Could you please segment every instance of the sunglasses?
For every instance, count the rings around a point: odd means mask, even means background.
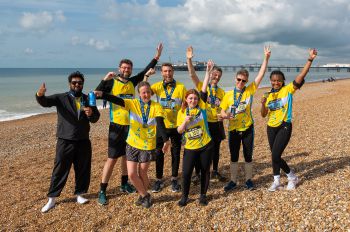
[[[247,81],[248,80],[240,79],[241,78],[236,78],[237,82],[241,82],[246,83]]]
[[[85,83],[82,81],[71,81],[71,84],[74,85],[79,84],[77,85],[82,85]]]

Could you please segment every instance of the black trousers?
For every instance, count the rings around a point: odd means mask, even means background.
[[[70,169],[73,163],[75,174],[75,189],[74,194],[82,194],[87,192],[89,187],[90,182],[91,164],[91,159],[92,153],[91,144],[90,140],[86,140],[76,141],[60,139],[58,137],[56,148],[56,153],[49,191],[47,197],[58,197],[63,189],[66,183],[69,173]]]
[[[252,125],[246,130],[241,132],[239,131],[233,130],[235,131],[229,131],[229,146],[231,157],[231,162],[238,162],[239,158],[239,153],[241,144],[242,142],[243,148],[243,153],[245,160],[245,162],[252,162],[253,151],[254,139],[254,126]]]
[[[171,129],[166,129],[166,132],[169,137],[171,141],[171,158],[172,170],[172,177],[177,177],[180,163],[180,159],[181,145],[182,135],[177,132],[177,128],[169,128]],[[156,154],[156,176],[159,180],[163,178],[164,170],[164,154],[162,151],[163,144],[164,144],[161,137],[157,137]]]
[[[283,122],[280,126],[276,127],[271,127],[267,126],[267,131],[268,139],[270,147],[272,154],[272,159],[273,175],[280,175],[280,169],[282,169],[286,174],[290,173],[290,169],[286,162],[281,157],[284,150],[288,144],[289,141],[292,133],[292,125],[291,123]]]
[[[212,138],[213,144],[213,152],[212,159],[213,169],[214,171],[218,171],[218,167],[220,156],[220,149],[221,141],[225,139],[225,133],[223,123],[222,121],[218,122],[208,122],[208,126],[210,134]]]
[[[183,162],[183,170],[182,174],[183,178],[183,196],[187,197],[189,195],[192,173],[196,163],[200,165],[201,179],[201,191],[200,189],[201,194],[206,194],[209,185],[210,173],[210,166],[212,158],[213,147],[213,143],[212,141],[202,148],[197,150],[184,149]]]

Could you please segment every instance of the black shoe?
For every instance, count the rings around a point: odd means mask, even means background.
[[[151,196],[148,192],[147,195],[142,198],[142,202],[141,205],[145,208],[150,208],[152,204],[151,200]]]
[[[140,206],[141,206],[143,201],[142,202],[143,199],[141,195],[140,195],[136,202],[135,201],[135,205]]]
[[[157,181],[155,182],[153,187],[152,190],[153,193],[157,193],[161,191],[164,187],[164,185],[163,181],[159,180],[155,180]]]
[[[176,179],[172,179],[174,180],[171,180],[171,188],[172,192],[180,192],[181,190],[181,185],[179,185],[177,180]]]
[[[247,189],[250,190],[254,190],[254,185],[252,181],[250,180],[252,179],[250,179],[246,181],[245,184]]]
[[[181,196],[183,197],[181,199],[178,203],[178,204],[181,208],[182,207],[186,206],[188,201],[188,197]]]
[[[235,182],[231,181],[224,186],[224,191],[227,192],[232,190],[236,188],[237,186],[237,184]]]
[[[201,194],[199,200],[199,204],[203,206],[204,206],[208,205],[208,201],[206,195],[205,194]]]

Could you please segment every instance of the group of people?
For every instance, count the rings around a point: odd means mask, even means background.
[[[264,57],[260,70],[252,83],[248,85],[249,72],[244,69],[238,71],[234,78],[235,85],[231,91],[226,92],[218,86],[222,75],[222,69],[209,60],[207,64],[204,80],[200,81],[192,64],[193,47],[187,48],[186,55],[189,73],[195,87],[187,90],[184,84],[175,80],[173,66],[169,63],[163,63],[160,68],[163,80],[151,85],[147,82],[150,76],[155,73],[154,69],[161,55],[163,46],[159,43],[154,59],[137,75],[131,77],[133,64],[129,59],[120,60],[118,73],[108,72],[94,92],[95,96],[110,103],[110,120],[108,140],[108,156],[103,169],[97,203],[104,205],[109,204],[106,193],[108,184],[117,159],[121,156],[121,191],[128,193],[138,192],[139,196],[134,204],[149,208],[153,204],[149,189],[148,169],[151,161],[155,161],[156,169],[156,179],[151,189],[153,193],[160,192],[165,186],[163,178],[164,156],[171,146],[171,191],[183,193],[177,205],[185,206],[188,201],[191,182],[195,176],[200,183],[199,205],[208,205],[207,193],[210,178],[224,182],[225,178],[219,173],[220,143],[225,139],[224,120],[228,120],[228,143],[231,156],[230,171],[230,179],[223,189],[227,192],[237,188],[238,161],[241,144],[245,161],[245,187],[249,190],[254,189],[253,172],[254,123],[251,109],[254,95],[265,74],[271,52],[269,47],[264,47]],[[69,92],[49,96],[45,96],[46,88],[43,83],[35,95],[39,104],[45,107],[56,106],[58,117],[56,155],[47,202],[41,211],[46,212],[55,206],[55,198],[59,196],[66,182],[71,165],[74,164],[77,202],[84,205],[88,200],[81,195],[88,191],[91,167],[91,143],[89,139],[90,124],[98,121],[100,115],[96,106],[89,105],[87,95],[83,94],[84,75],[79,72],[74,72],[68,76]],[[296,90],[300,89],[317,53],[316,49],[310,49],[306,64],[294,81],[286,85],[284,75],[280,70],[272,71],[270,77],[272,88],[261,99],[261,117],[268,116],[267,135],[272,155],[273,183],[267,190],[276,191],[283,187],[280,182],[280,168],[284,171],[288,178],[287,190],[295,189],[298,178],[282,158],[282,154],[290,139],[292,130],[292,97]],[[182,182],[178,180],[181,148],[182,144],[184,148],[182,167]],[[156,102],[151,99],[152,95],[156,96]],[[138,96],[134,95],[137,87]]]

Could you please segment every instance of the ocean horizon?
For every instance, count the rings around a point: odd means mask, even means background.
[[[35,101],[35,94],[41,84],[45,82],[47,90],[46,94],[49,95],[68,91],[68,76],[71,72],[78,71],[82,72],[85,76],[84,93],[94,90],[106,74],[111,71],[116,71],[116,68],[25,68],[0,68],[0,121],[6,121],[19,119],[43,113],[55,112],[56,108],[43,108]],[[331,77],[338,79],[350,78],[350,72],[345,71],[324,71],[326,70],[316,71],[310,70],[306,78],[306,82],[317,82],[326,80]],[[234,87],[233,78],[236,71],[224,71],[219,85],[226,91],[230,90]],[[187,71],[175,71],[174,78],[178,81],[184,83],[187,89],[194,87]],[[292,71],[290,72],[284,72],[287,84],[299,74]],[[159,70],[155,75],[151,76],[149,80],[151,84],[162,80]],[[266,72],[265,76],[260,87],[266,87],[270,86],[269,79],[270,72]],[[249,72],[249,81],[251,82],[257,74],[257,72]],[[205,71],[198,71],[197,74],[200,79],[204,78]],[[143,69],[138,68],[134,68],[133,74],[136,74]],[[101,101],[98,101],[99,108],[102,104]]]

